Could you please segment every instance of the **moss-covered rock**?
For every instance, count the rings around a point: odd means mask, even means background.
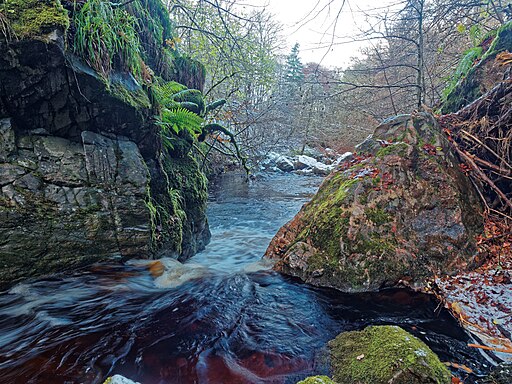
[[[297,383],[298,384],[335,384],[329,377],[325,376],[312,376],[314,377],[309,377]]]
[[[281,229],[270,244],[266,256],[277,260],[275,270],[299,277],[305,281],[317,285],[334,287],[348,292],[374,290],[401,282],[421,286],[427,278],[440,273],[450,273],[471,267],[476,251],[474,236],[481,228],[480,205],[477,195],[468,179],[461,173],[447,143],[443,142],[436,123],[432,116],[425,114],[416,116],[403,116],[387,121],[377,128],[373,140],[376,145],[369,145],[370,152],[358,163],[347,169],[336,171],[326,178],[312,200],[302,208],[298,215]],[[387,143],[383,148],[378,142]]]
[[[441,113],[445,114],[455,112],[484,94],[490,90],[498,81],[502,79],[506,68],[495,64],[495,58],[500,52],[507,51],[512,51],[512,22],[508,22],[486,37],[479,46],[473,48],[467,51],[458,66],[443,93]]]
[[[20,38],[35,37],[43,36],[57,29],[64,31],[69,27],[69,19],[67,11],[63,8],[59,0],[4,0],[0,5],[0,12],[5,16],[9,23],[9,25],[16,37]]]
[[[179,209],[183,210],[181,230],[181,243],[177,247],[180,260],[185,260],[199,251],[203,250],[205,246],[210,240],[210,233],[208,227],[206,216],[207,186],[207,180],[201,170],[197,161],[191,154],[180,158],[173,158],[165,161],[164,166],[169,182],[169,188],[179,195],[175,195],[175,206],[173,210]]]
[[[451,375],[445,365],[440,362],[438,358],[425,343],[397,326],[371,326],[362,331],[345,332],[339,335],[329,343],[331,354],[331,364],[334,382],[340,384],[451,384]]]

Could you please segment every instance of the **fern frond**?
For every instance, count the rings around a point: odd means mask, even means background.
[[[179,107],[174,109],[163,109],[161,114],[161,118],[160,125],[167,128],[171,128],[176,134],[183,130],[188,130],[189,132],[194,134],[202,132],[202,127],[203,119],[196,114],[184,108]]]
[[[197,104],[199,108],[196,113],[204,117],[204,115],[206,108],[204,97],[201,91],[194,89],[185,89],[173,95],[173,100],[179,102],[187,102]]]
[[[168,108],[178,104],[174,100],[174,96],[178,93],[186,89],[184,85],[172,81],[161,84],[155,84],[153,87],[156,98],[160,105],[166,108]]]

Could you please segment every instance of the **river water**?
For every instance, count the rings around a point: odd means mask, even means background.
[[[468,337],[447,312],[438,308],[438,303],[429,296],[402,290],[389,290],[376,294],[342,294],[333,290],[314,288],[273,272],[261,258],[269,242],[280,226],[293,216],[318,187],[320,178],[291,175],[272,175],[246,183],[239,174],[227,174],[212,188],[209,207],[212,241],[205,251],[182,264],[166,258],[155,274],[155,266],[145,261],[132,261],[123,265],[100,264],[73,274],[61,275],[20,284],[0,294],[0,383],[101,383],[109,375],[120,374],[145,384],[184,383],[293,383],[309,375],[327,373],[326,343],[341,331],[359,329],[369,324],[398,324],[421,338],[445,361],[465,364],[478,372],[486,369],[485,362],[477,351],[466,347]]]

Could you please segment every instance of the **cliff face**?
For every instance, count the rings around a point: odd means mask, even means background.
[[[22,278],[73,268],[109,258],[141,258],[164,254],[184,259],[203,249],[210,236],[205,215],[206,201],[206,180],[193,156],[187,151],[176,151],[171,155],[163,151],[158,129],[151,118],[155,111],[146,91],[128,71],[112,71],[107,80],[71,53],[66,41],[66,18],[61,18],[49,25],[38,25],[21,37],[14,18],[11,31],[17,37],[0,35],[0,286]],[[46,1],[49,7],[57,6],[58,11],[67,14],[58,1]]]

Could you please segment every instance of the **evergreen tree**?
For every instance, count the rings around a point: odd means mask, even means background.
[[[293,47],[290,54],[287,56],[285,66],[284,77],[285,83],[292,84],[300,86],[304,79],[304,69],[303,65],[300,60],[299,55],[299,45],[297,42]]]

